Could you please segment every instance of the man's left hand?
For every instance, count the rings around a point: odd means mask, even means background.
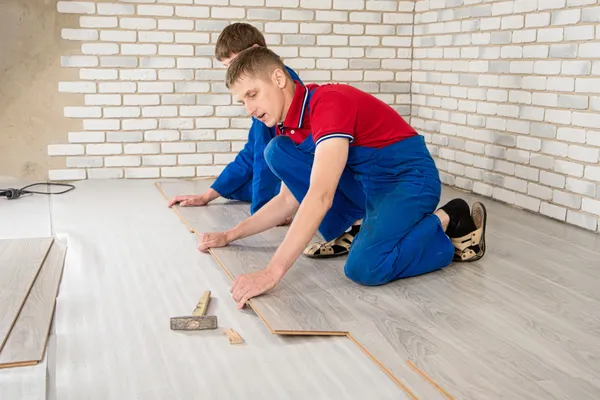
[[[251,298],[264,293],[275,287],[281,278],[276,272],[269,268],[265,268],[265,269],[247,274],[242,274],[237,276],[230,291],[231,291],[233,299],[238,303],[237,305],[238,309],[243,308],[245,303]]]

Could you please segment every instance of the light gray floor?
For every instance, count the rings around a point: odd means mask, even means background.
[[[274,331],[347,331],[420,398],[430,398],[420,383],[406,371],[406,361],[412,362],[455,398],[466,399],[496,399],[503,398],[536,399],[600,399],[600,296],[595,290],[600,282],[600,236],[488,200],[483,200],[488,207],[488,253],[485,259],[473,264],[455,264],[437,273],[400,281],[381,287],[362,287],[349,282],[343,275],[343,259],[317,261],[300,258],[277,288],[267,295],[254,299],[253,304]],[[233,276],[265,267],[285,232],[285,228],[278,229],[213,251]],[[205,208],[179,208],[182,214],[197,231],[227,229],[243,219],[247,212],[244,206],[216,204]],[[198,181],[187,183],[167,183],[164,187],[169,196],[201,192],[208,183]],[[462,193],[445,187],[443,202]]]
[[[249,311],[238,311],[229,295],[230,281],[211,256],[196,251],[196,237],[186,231],[151,181],[87,181],[76,183],[76,191],[50,198],[36,196],[11,202],[0,200],[0,237],[37,236],[49,233],[51,225],[56,239],[69,246],[47,355],[39,366],[0,370],[0,391],[2,399],[176,399],[333,399],[404,399],[403,392],[357,347],[345,337],[282,337],[271,334],[257,316]],[[218,316],[220,329],[206,332],[176,332],[169,329],[169,317],[191,314],[203,291],[212,290],[212,299],[207,313]],[[230,345],[223,331],[233,327],[247,342],[239,347]],[[8,228],[19,225],[18,230]]]

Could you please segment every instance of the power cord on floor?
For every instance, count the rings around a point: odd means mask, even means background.
[[[9,200],[15,200],[25,195],[41,194],[48,195],[54,195],[63,194],[75,189],[75,185],[60,183],[35,183],[23,187],[19,189],[12,188],[4,189],[0,189],[0,197],[5,197]],[[59,192],[45,191],[41,191],[27,190],[30,188],[37,186],[42,186],[44,185],[50,188],[51,186],[62,187],[67,187],[68,189]]]

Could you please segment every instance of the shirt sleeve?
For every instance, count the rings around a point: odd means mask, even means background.
[[[340,137],[346,138],[353,142],[356,128],[356,123],[358,110],[356,101],[347,95],[334,90],[328,90],[322,93],[317,90],[311,103],[311,125],[313,137],[316,145],[323,141],[331,138]]]

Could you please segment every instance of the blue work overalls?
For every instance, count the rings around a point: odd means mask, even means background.
[[[436,271],[450,264],[453,258],[454,248],[444,230],[438,217],[433,214],[439,202],[441,193],[441,183],[438,170],[427,148],[423,136],[418,135],[381,148],[350,146],[347,164],[339,182],[332,206],[318,229],[326,240],[331,240],[345,231],[354,221],[364,217],[361,229],[352,244],[344,269],[346,276],[358,283],[365,285],[381,285],[397,279],[410,277]],[[312,135],[297,147],[289,137],[279,136],[272,140],[265,151],[265,157],[273,172],[281,179],[300,203],[308,191],[315,147]]]
[[[252,118],[252,123],[246,144],[233,161],[227,165],[211,187],[223,197],[232,200],[251,202],[250,211],[252,215],[279,193],[281,182],[279,178],[273,174],[264,159],[264,151],[269,142],[275,137],[275,128],[269,128],[258,119]],[[294,80],[301,81],[297,74],[291,68],[285,67]]]

